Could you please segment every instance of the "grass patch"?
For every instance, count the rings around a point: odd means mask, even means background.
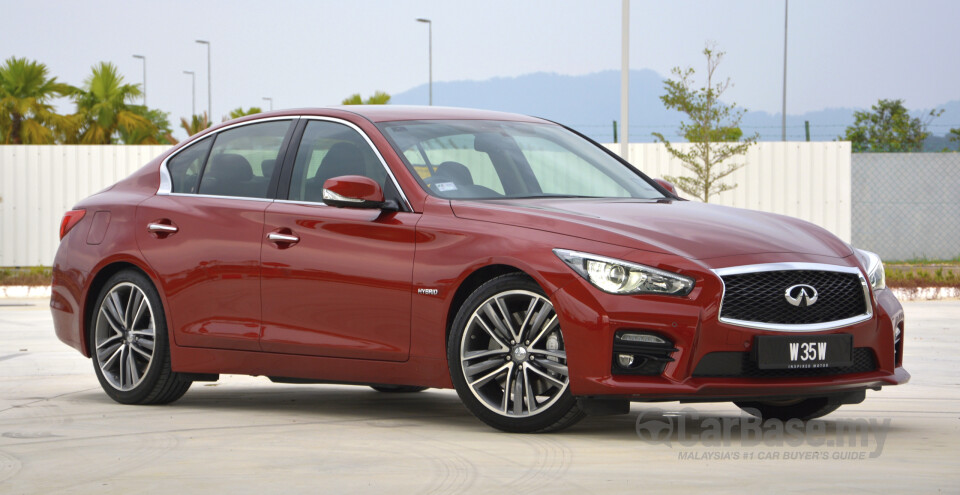
[[[906,260],[884,260],[885,265],[960,265],[960,255],[958,255],[951,259],[932,259],[924,257],[919,257]]]
[[[960,266],[954,265],[947,266],[885,267],[886,284],[891,287],[900,288],[935,287],[960,287]]]
[[[960,260],[953,261],[940,261],[936,263],[948,263],[943,266],[930,266],[930,262],[920,263],[897,262],[885,265],[885,273],[887,285],[896,288],[937,287],[960,287]],[[0,268],[0,286],[45,286],[50,285],[52,278],[52,268],[43,266],[33,267],[14,267]]]
[[[35,267],[14,267],[0,268],[0,286],[46,286],[51,284],[52,278],[52,269],[49,267],[37,266]]]

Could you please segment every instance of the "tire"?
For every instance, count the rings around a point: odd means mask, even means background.
[[[113,400],[125,404],[165,404],[175,401],[185,394],[192,382],[171,370],[167,327],[162,304],[156,289],[146,276],[136,270],[123,270],[110,277],[99,294],[89,321],[89,342],[94,370],[103,389]]]
[[[805,421],[821,417],[831,413],[836,410],[843,404],[839,401],[828,397],[815,397],[817,398],[800,399],[781,401],[763,401],[733,402],[739,407],[749,414],[765,420],[774,419],[785,421],[792,419],[798,419]]]
[[[525,433],[558,431],[574,424],[585,416],[569,389],[569,375],[563,338],[552,304],[538,285],[523,273],[514,273],[496,277],[482,285],[469,296],[459,310],[453,324],[447,346],[449,367],[454,387],[466,407],[478,418],[492,427],[508,432]]]
[[[428,387],[414,386],[386,385],[371,385],[370,387],[375,390],[379,392],[386,393],[415,393],[423,391],[428,389]]]

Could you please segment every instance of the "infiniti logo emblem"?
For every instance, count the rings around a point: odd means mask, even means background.
[[[811,306],[817,302],[818,296],[817,290],[812,286],[804,284],[798,284],[787,288],[784,295],[787,302],[792,305],[803,308],[804,307]]]

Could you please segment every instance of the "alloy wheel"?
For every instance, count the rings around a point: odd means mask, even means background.
[[[123,282],[113,287],[103,298],[99,308],[95,326],[94,345],[98,364],[103,376],[112,387],[120,391],[129,391],[137,387],[143,380],[153,360],[156,340],[156,330],[153,310],[143,290],[133,283]]]
[[[569,382],[566,355],[556,313],[550,301],[542,295],[527,290],[510,290],[496,294],[485,301],[473,312],[462,335],[460,350],[460,361],[466,384],[474,396],[488,409],[502,416],[517,417],[533,416],[549,409],[567,389]]]

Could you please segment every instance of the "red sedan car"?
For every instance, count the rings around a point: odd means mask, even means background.
[[[864,399],[865,391],[907,382],[909,375],[902,367],[903,310],[884,283],[882,262],[875,254],[855,249],[817,226],[790,217],[684,201],[664,182],[650,179],[602,147],[560,124],[520,115],[449,108],[354,106],[266,113],[230,121],[191,138],[113,186],[86,199],[64,216],[55,264],[51,305],[58,337],[92,359],[94,370],[108,396],[124,404],[168,403],[181,397],[194,381],[215,381],[221,373],[264,375],[277,382],[366,384],[385,392],[414,392],[428,387],[455,388],[466,406],[483,421],[502,430],[521,432],[558,430],[590,413],[627,413],[630,401],[730,401],[766,418],[815,418]]]

